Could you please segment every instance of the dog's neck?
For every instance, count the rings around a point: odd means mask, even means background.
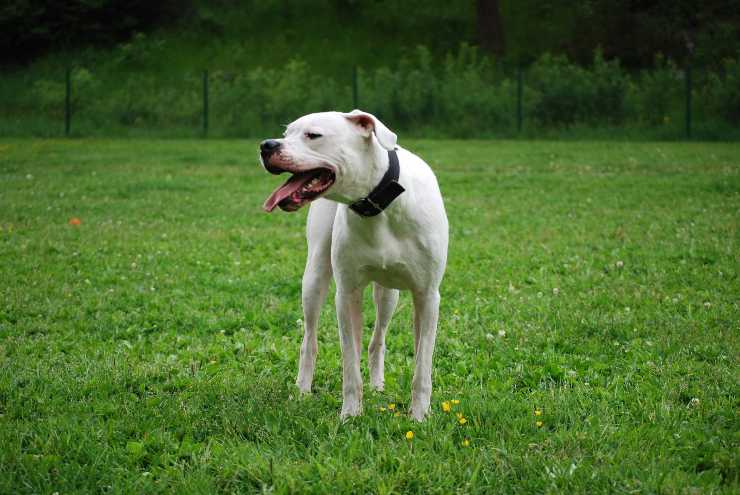
[[[389,166],[388,152],[373,137],[364,153],[345,154],[345,160],[353,162],[356,166],[346,168],[351,172],[341,178],[341,187],[333,189],[325,196],[329,199],[346,204],[350,204],[368,195],[381,181]]]

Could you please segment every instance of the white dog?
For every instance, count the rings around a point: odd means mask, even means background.
[[[307,222],[308,257],[302,284],[304,327],[297,384],[301,392],[310,392],[316,360],[318,319],[333,273],[336,283],[336,305],[343,361],[343,402],[341,418],[362,413],[362,380],[360,366],[362,335],[362,294],[368,283],[374,282],[374,300],[377,312],[373,335],[368,349],[371,386],[378,390],[384,387],[385,333],[398,300],[398,289],[410,290],[413,297],[415,320],[415,367],[412,385],[411,415],[420,422],[429,411],[432,386],[432,363],[440,301],[439,290],[446,264],[448,241],[448,224],[441,194],[434,173],[422,159],[396,145],[397,136],[373,115],[356,110],[350,113],[330,112],[309,114],[289,124],[283,138],[263,141],[260,146],[262,165],[272,174],[291,173],[291,178],[270,195],[262,207],[269,212],[277,206],[286,211],[294,211],[312,201]]]

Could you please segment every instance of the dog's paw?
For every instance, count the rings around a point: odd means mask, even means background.
[[[384,372],[383,365],[377,363],[377,355],[373,355],[371,352],[369,362],[369,366],[370,384],[372,389],[376,391],[384,391]]]
[[[382,380],[378,381],[375,380],[371,381],[371,389],[377,392],[383,392],[384,390],[384,381]]]
[[[425,405],[412,403],[410,412],[410,416],[415,420],[419,422],[423,422],[425,418],[430,411],[429,405],[423,406]]]
[[[299,390],[301,396],[310,395],[312,391],[312,386],[311,382],[303,379],[300,377],[296,380],[295,384]]]
[[[358,416],[362,414],[362,404],[358,402],[350,403],[350,405],[346,401],[343,405],[340,416],[341,421],[345,421],[352,417]]]

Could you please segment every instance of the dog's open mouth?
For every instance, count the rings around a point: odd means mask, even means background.
[[[291,212],[297,210],[306,204],[315,199],[328,190],[335,181],[336,178],[334,172],[326,168],[319,168],[302,172],[294,173],[288,181],[274,191],[266,200],[263,205],[263,209],[268,212],[272,212],[277,205],[283,210]]]

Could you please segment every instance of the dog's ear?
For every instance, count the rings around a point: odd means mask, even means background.
[[[344,113],[343,116],[356,126],[361,134],[368,139],[373,131],[382,147],[388,150],[392,150],[396,147],[397,138],[396,134],[386,127],[381,121],[371,114],[356,109],[349,113]]]

